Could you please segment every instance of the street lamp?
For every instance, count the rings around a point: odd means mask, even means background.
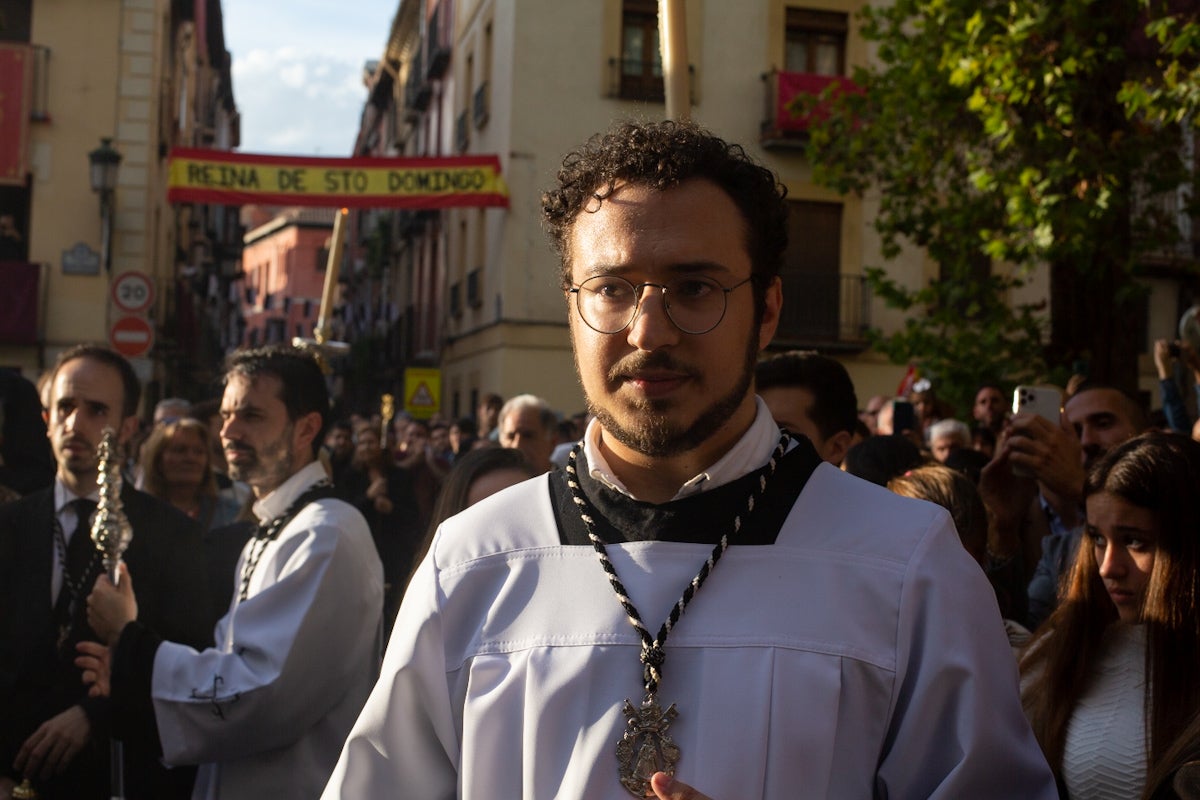
[[[118,167],[122,159],[122,155],[111,146],[112,138],[102,137],[100,147],[92,151],[88,155],[90,166],[90,177],[92,190],[100,195],[102,230],[102,256],[105,272],[111,272],[111,244],[113,225],[113,197],[117,182]]]

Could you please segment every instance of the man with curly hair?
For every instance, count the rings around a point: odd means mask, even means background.
[[[519,798],[693,798],[896,797],[1053,798],[1055,785],[1019,707],[1014,667],[989,585],[961,546],[945,511],[867,485],[824,463],[807,437],[783,435],[754,389],[755,363],[777,328],[782,300],[779,274],[786,242],[784,191],[774,176],[733,146],[689,123],[622,124],[566,158],[556,186],[543,196],[543,217],[562,261],[561,279],[579,379],[594,418],[565,468],[502,491],[442,524],[410,584],[378,683],[345,747],[324,797]]]

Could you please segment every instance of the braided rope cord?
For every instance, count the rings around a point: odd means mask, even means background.
[[[282,530],[304,507],[322,496],[325,490],[333,486],[329,479],[321,479],[314,483],[303,493],[280,515],[259,524],[256,528],[250,550],[244,563],[240,579],[238,598],[239,602],[248,599],[249,585],[268,544],[279,536]]]
[[[662,666],[665,660],[665,642],[694,596],[705,582],[729,546],[729,534],[723,534],[695,577],[687,584],[681,596],[662,625],[656,637],[652,637],[621,581],[608,555],[604,542],[596,533],[591,504],[584,495],[579,484],[576,467],[577,455],[582,449],[582,441],[570,451],[567,463],[567,483],[588,535],[602,567],[630,623],[639,635],[642,644],[640,660],[644,667],[644,686],[647,696],[655,695],[662,676]],[[753,490],[748,497],[745,513],[749,516],[765,492],[769,478],[773,476],[779,459],[785,452],[791,439],[785,431],[767,463],[759,469]],[[732,528],[735,537],[742,527],[742,512],[734,515]]]

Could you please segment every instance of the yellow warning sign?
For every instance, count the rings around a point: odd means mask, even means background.
[[[441,379],[440,370],[435,368],[407,368],[405,374],[404,409],[413,419],[430,419],[441,407]]]

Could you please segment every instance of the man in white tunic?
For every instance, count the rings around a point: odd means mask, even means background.
[[[577,372],[595,419],[566,470],[535,478],[481,502],[441,526],[405,597],[377,685],[345,746],[325,798],[614,798],[625,794],[664,798],[1056,798],[1054,781],[1019,707],[1016,674],[992,590],[959,543],[947,514],[932,505],[900,498],[822,463],[807,438],[783,436],[753,389],[754,361],[773,336],[781,309],[780,269],[786,242],[786,207],[776,178],[733,147],[689,124],[622,125],[566,159],[556,188],[543,197],[543,214],[559,251]]]
[[[377,677],[381,644],[382,570],[367,524],[356,508],[334,498],[323,468],[315,458],[329,406],[324,378],[313,359],[292,349],[273,348],[239,353],[232,358],[221,408],[223,443],[234,478],[248,482],[256,496],[253,512],[261,522],[241,554],[230,608],[215,629],[216,648],[203,651],[163,640],[137,621],[133,581],[99,579],[89,601],[89,623],[112,648],[111,690],[115,707],[155,725],[167,764],[201,764],[193,797],[224,800],[317,797],[330,774],[340,748]]]

